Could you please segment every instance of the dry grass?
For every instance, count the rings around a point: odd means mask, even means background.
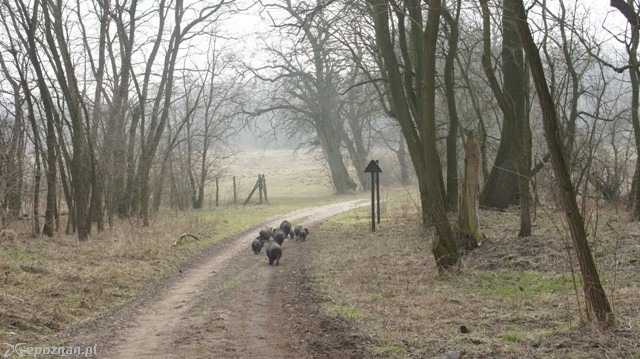
[[[75,323],[101,315],[125,302],[143,290],[149,283],[160,279],[198,248],[193,245],[171,246],[180,231],[192,231],[196,219],[177,225],[172,221],[158,221],[150,228],[141,228],[124,222],[107,231],[92,236],[88,242],[79,243],[74,235],[58,235],[52,238],[31,238],[24,234],[13,241],[3,241],[0,245],[0,262],[2,266],[0,293],[1,314],[0,319],[0,342],[16,342],[37,343]],[[208,238],[209,244],[214,238]]]
[[[194,253],[215,242],[269,216],[298,208],[337,201],[331,195],[331,186],[317,159],[290,151],[281,150],[240,154],[228,172],[237,176],[239,205],[230,205],[232,197],[231,183],[220,183],[222,200],[219,207],[201,211],[174,211],[166,210],[155,217],[150,227],[145,228],[135,220],[118,222],[102,233],[94,233],[87,242],[79,242],[74,235],[59,234],[52,238],[30,238],[26,221],[15,222],[11,227],[12,234],[0,236],[0,343],[28,343],[32,345],[48,342],[53,336],[75,324],[100,316],[127,302],[150,286],[166,276]],[[269,204],[257,205],[257,197],[248,206],[241,206],[254,184],[258,174],[265,174],[269,192]],[[196,235],[200,240],[186,238],[177,246],[172,245],[183,232]]]
[[[483,246],[464,258],[459,272],[442,276],[437,274],[430,248],[431,230],[422,236],[414,205],[399,201],[387,207],[375,233],[371,233],[367,208],[336,217],[323,225],[312,235],[317,246],[314,256],[316,278],[334,313],[336,308],[346,308],[359,314],[351,317],[358,329],[379,343],[375,351],[379,357],[402,358],[430,358],[447,351],[465,351],[465,358],[640,358],[640,314],[637,309],[637,299],[640,294],[637,258],[640,254],[637,224],[614,221],[615,214],[602,212],[601,218],[610,218],[613,227],[601,225],[592,244],[605,286],[614,307],[617,320],[615,327],[605,331],[599,331],[584,324],[580,309],[583,303],[579,280],[574,278],[569,264],[575,261],[568,253],[562,227],[557,221],[563,216],[558,213],[538,218],[534,237],[522,239],[516,238],[519,220],[517,212],[482,212],[482,229],[488,237]]]

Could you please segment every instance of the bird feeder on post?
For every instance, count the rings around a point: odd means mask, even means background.
[[[371,160],[363,172],[367,173],[371,173],[371,212],[372,216],[371,220],[372,226],[372,232],[375,232],[376,214],[376,196],[377,198],[377,223],[380,223],[380,204],[379,181],[379,173],[382,172],[377,160]]]

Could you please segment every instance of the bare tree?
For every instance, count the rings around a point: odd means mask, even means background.
[[[91,190],[90,165],[90,150],[87,136],[89,131],[86,120],[88,116],[75,71],[75,65],[70,52],[67,32],[63,23],[63,0],[43,3],[43,13],[46,42],[55,66],[55,74],[63,94],[70,121],[71,136],[73,149],[73,153],[70,165],[71,179],[73,190],[74,213],[69,214],[74,216],[78,239],[82,241],[87,240],[90,232],[90,219],[88,215]]]
[[[455,211],[458,207],[458,150],[457,146],[458,134],[459,120],[456,100],[455,85],[455,62],[458,55],[459,27],[459,22],[461,10],[461,0],[457,0],[455,4],[455,15],[452,15],[448,8],[443,11],[443,16],[449,28],[448,41],[448,49],[445,60],[444,79],[444,83],[449,119],[449,130],[447,134],[447,169],[446,184],[447,202],[449,209]]]
[[[422,223],[426,226],[433,221],[436,227],[437,235],[432,244],[433,253],[439,270],[446,270],[457,265],[459,256],[451,227],[447,217],[441,165],[436,146],[435,99],[436,51],[440,17],[442,10],[440,0],[429,0],[426,12],[427,20],[423,19],[423,10],[417,1],[405,1],[400,4],[383,0],[371,0],[377,45],[384,62],[384,71],[383,75],[387,82],[392,112],[400,125],[418,177],[422,209]],[[401,57],[397,57],[393,40],[396,35]],[[396,21],[390,21],[390,12],[395,16]],[[411,44],[419,46],[410,51]],[[405,25],[409,26],[410,30],[406,29]]]
[[[132,194],[130,209],[131,213],[137,213],[142,220],[145,227],[149,224],[150,175],[156,153],[166,127],[173,97],[174,83],[174,73],[181,47],[187,41],[200,32],[203,27],[215,21],[216,17],[227,4],[224,0],[211,4],[201,2],[190,4],[186,7],[182,0],[178,0],[171,6],[162,0],[159,5],[158,11],[160,24],[153,45],[153,49],[147,60],[142,82],[138,84],[138,79],[134,78],[137,91],[137,106],[134,110],[132,125],[130,129],[130,142],[128,146],[132,146],[131,139],[139,125],[144,131],[140,138],[140,157],[137,163],[135,175],[129,181],[128,187]],[[155,65],[155,57],[162,45],[166,45],[159,83],[152,83],[151,79]],[[162,41],[169,13],[173,13],[173,26],[167,44]],[[150,89],[156,85],[155,95],[151,98]],[[191,19],[185,18],[185,14],[197,15]],[[197,9],[196,5],[202,6]]]
[[[32,236],[36,237],[40,235],[39,211],[40,203],[40,186],[42,169],[41,162],[41,156],[44,151],[40,133],[40,129],[36,117],[36,105],[30,84],[28,82],[28,72],[26,68],[28,63],[27,55],[17,50],[20,44],[20,38],[15,39],[7,35],[7,43],[2,45],[12,57],[6,59],[0,51],[0,64],[7,80],[10,82],[13,90],[15,111],[16,127],[19,122],[24,122],[24,133],[28,132],[26,128],[28,124],[31,130],[30,139],[33,145],[34,171],[32,211]],[[14,17],[9,17],[0,4],[0,15],[3,19],[4,29],[7,34],[11,33],[10,26],[14,24]],[[21,152],[15,152],[9,157],[13,157],[12,161],[18,161],[22,164],[26,151]],[[21,196],[22,188],[13,188],[9,190],[17,192],[13,200],[22,202]],[[8,206],[14,210],[18,210],[22,207],[22,203],[16,203]],[[14,78],[9,63],[15,67],[15,73],[18,78]],[[20,176],[26,176],[26,173],[15,173]],[[20,178],[18,183],[23,183]]]
[[[542,110],[544,128],[553,167],[558,183],[561,188],[561,200],[572,237],[579,263],[582,277],[583,290],[587,307],[587,317],[592,321],[602,326],[607,326],[613,323],[613,313],[604,290],[601,284],[595,263],[591,254],[583,221],[575,199],[575,190],[572,184],[564,151],[558,137],[559,131],[555,105],[548,88],[539,53],[528,26],[524,6],[521,0],[517,0],[513,9],[518,31],[531,72]]]
[[[89,223],[96,222],[98,232],[104,230],[103,212],[105,189],[105,167],[97,162],[103,158],[98,150],[98,144],[102,138],[98,134],[99,124],[105,107],[103,101],[107,94],[104,85],[106,72],[107,58],[106,53],[108,32],[110,28],[109,5],[109,1],[98,2],[95,12],[99,21],[98,44],[98,52],[94,59],[92,52],[92,45],[82,16],[78,16],[78,23],[82,33],[82,38],[87,55],[87,61],[91,69],[91,73],[95,78],[95,89],[91,114],[93,124],[88,139],[91,168],[91,185],[92,189],[91,194],[88,218]],[[76,1],[78,13],[82,7],[80,0]],[[91,224],[88,229],[91,230]]]
[[[3,226],[14,220],[21,215],[23,178],[24,178],[23,167],[23,162],[26,142],[25,117],[23,109],[23,101],[21,97],[21,87],[20,80],[15,78],[5,62],[4,58],[0,52],[0,67],[11,88],[13,95],[13,104],[0,104],[4,117],[0,122],[0,152],[2,155],[0,158],[0,179],[2,182],[1,218]],[[8,117],[13,117],[13,121],[9,121]],[[16,53],[14,51],[14,57],[17,61]]]
[[[45,142],[46,146],[46,177],[47,191],[44,223],[42,233],[48,236],[53,236],[57,227],[56,223],[58,218],[57,207],[57,161],[58,141],[56,127],[59,123],[59,116],[48,85],[49,79],[43,65],[42,59],[38,51],[43,44],[43,36],[38,25],[44,18],[41,1],[35,1],[32,5],[21,1],[13,3],[3,0],[3,18],[10,20],[11,30],[16,36],[16,40],[20,46],[25,51],[35,78],[44,115],[46,126]],[[22,88],[26,86],[26,74],[23,73],[21,80],[23,83]],[[36,127],[32,121],[32,127],[35,133]]]
[[[484,51],[482,59],[483,67],[489,80],[490,87],[496,98],[504,115],[504,124],[501,139],[500,148],[489,178],[486,183],[481,196],[481,204],[491,207],[504,208],[512,201],[514,195],[512,183],[516,183],[520,199],[521,219],[519,237],[526,237],[531,235],[530,203],[531,199],[529,184],[531,141],[530,127],[525,115],[525,76],[523,54],[521,45],[517,37],[515,19],[513,15],[514,0],[507,0],[503,9],[503,47],[502,52],[504,75],[504,90],[500,85],[495,74],[491,61],[490,16],[487,0],[481,0],[483,19],[483,27]]]
[[[270,104],[254,112],[261,114],[268,112],[280,112],[289,120],[287,137],[294,136],[307,139],[313,134],[316,143],[321,148],[330,172],[335,194],[345,194],[356,189],[357,185],[349,175],[341,149],[342,140],[345,130],[339,109],[338,83],[343,79],[344,65],[338,52],[336,42],[332,36],[333,28],[337,18],[326,11],[328,4],[321,3],[317,6],[310,6],[305,3],[293,4],[288,0],[265,4],[265,10],[274,12],[274,16],[283,16],[283,19],[273,19],[272,27],[280,30],[282,38],[270,44],[266,44],[266,50],[273,56],[270,64],[254,69],[254,74],[261,80],[273,84],[275,88],[269,100]]]
[[[376,118],[381,114],[377,107],[378,102],[374,92],[370,85],[363,84],[352,87],[345,93],[340,96],[339,115],[341,119],[345,122],[344,127],[342,142],[346,148],[359,181],[360,185],[363,189],[369,189],[370,181],[367,175],[364,171],[369,160],[368,157],[372,147],[376,142],[376,131],[373,130],[377,123]],[[359,84],[364,80],[361,75],[356,66],[350,70],[346,84]]]
[[[631,33],[629,43],[626,47],[628,58],[628,68],[632,93],[631,94],[631,119],[635,140],[636,153],[640,153],[640,70],[638,58],[638,46],[640,42],[640,16],[637,10],[631,4],[621,0],[611,0],[610,4],[620,12],[626,19],[630,26]],[[640,220],[640,184],[640,166],[638,164],[634,175],[635,191],[632,196],[634,202],[632,218],[637,221]],[[640,163],[640,155],[638,161]]]

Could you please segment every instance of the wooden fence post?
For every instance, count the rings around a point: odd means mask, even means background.
[[[219,205],[219,180],[217,176],[215,181],[216,185],[216,189],[215,204],[216,209]]]
[[[263,202],[263,180],[261,175],[258,175],[258,179],[259,197],[259,203],[262,204]]]
[[[237,177],[233,176],[233,200],[234,204],[237,204],[237,193],[236,182],[236,178]]]
[[[263,191],[262,187],[263,185],[262,180],[262,176],[260,175],[258,175],[258,179],[252,190],[247,198],[244,203],[243,206],[247,204],[250,200],[256,190],[256,189],[260,189],[260,202],[262,205],[262,199]]]
[[[267,204],[268,202],[267,189],[266,182],[266,178],[264,174],[262,174],[262,187],[264,195],[264,199]]]

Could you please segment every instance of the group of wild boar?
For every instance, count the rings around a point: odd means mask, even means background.
[[[253,251],[256,255],[260,253],[264,245],[265,247],[265,251],[270,265],[274,264],[279,265],[279,260],[282,255],[282,249],[284,241],[288,237],[297,241],[305,241],[309,232],[307,228],[304,228],[299,224],[292,228],[291,223],[287,220],[283,220],[278,228],[266,228],[259,231],[259,235],[253,240],[251,246]]]

